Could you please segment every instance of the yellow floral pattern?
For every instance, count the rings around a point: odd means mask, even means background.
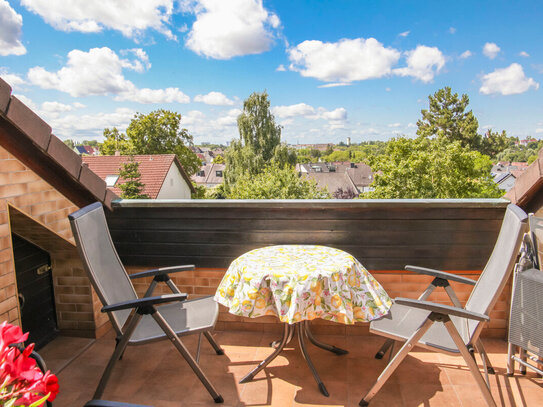
[[[281,321],[291,324],[305,320],[320,318],[346,324],[369,321],[386,315],[391,307],[392,301],[382,287],[366,269],[351,255],[343,251],[325,246],[303,245],[282,245],[256,249],[246,253],[233,261],[220,284],[215,295],[215,300],[230,309],[230,313],[247,317],[257,317],[267,315],[277,315]]]

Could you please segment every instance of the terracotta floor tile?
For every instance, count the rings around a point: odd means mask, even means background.
[[[273,351],[268,345],[280,335],[260,332],[215,332],[216,339],[225,350],[225,355],[217,356],[204,338],[200,365],[212,383],[225,399],[225,406],[287,406],[355,406],[371,387],[389,360],[378,360],[373,357],[384,341],[378,336],[361,337],[334,335],[316,335],[319,340],[348,350],[350,354],[338,356],[308,343],[307,348],[317,370],[330,393],[330,398],[322,395],[299,349],[296,337],[275,360],[249,383],[239,384],[240,379]],[[118,362],[103,397],[113,400],[147,404],[157,407],[192,406],[217,406],[185,361],[168,341],[141,346],[128,348],[122,360]],[[484,400],[462,358],[415,348],[372,400],[371,407],[422,406],[484,406]],[[47,363],[58,370],[61,389],[54,407],[79,407],[92,398],[95,388],[114,347],[113,335],[109,334],[86,347],[91,342],[77,338],[58,338],[41,351]],[[512,377],[505,376],[507,344],[504,340],[485,340],[485,347],[498,374],[491,377],[491,390],[498,406],[513,407],[543,405],[543,380],[530,371],[525,377],[517,373]],[[193,335],[182,339],[190,352],[195,352],[198,337]],[[68,364],[76,353],[78,357]]]

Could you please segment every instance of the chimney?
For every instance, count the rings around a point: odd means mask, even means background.
[[[350,146],[351,144],[351,138],[349,137],[347,137],[347,145]]]
[[[116,156],[120,156],[121,155],[119,150],[116,150],[114,155]]]

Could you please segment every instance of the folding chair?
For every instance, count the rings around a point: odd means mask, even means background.
[[[68,216],[81,259],[95,290],[103,305],[102,312],[107,312],[112,325],[116,332],[116,347],[104,371],[93,398],[100,399],[117,360],[121,358],[128,345],[140,345],[159,340],[169,339],[184,358],[217,404],[224,400],[210,382],[198,364],[200,345],[199,340],[196,360],[189,352],[179,337],[190,334],[204,334],[217,354],[223,354],[222,350],[210,334],[218,318],[218,306],[211,296],[187,301],[187,295],[180,292],[169,277],[171,273],[194,269],[194,265],[175,266],[140,272],[129,276],[121,262],[111,239],[102,205],[98,202],[81,209]],[[142,298],[138,298],[130,279],[153,276],[153,280]],[[173,293],[159,296],[151,296],[158,282],[165,282]]]
[[[372,387],[358,405],[367,406],[372,399],[415,345],[439,352],[455,355],[462,355],[488,406],[496,406],[488,386],[488,373],[494,373],[480,339],[484,321],[489,321],[489,315],[505,285],[513,269],[526,228],[527,216],[519,207],[511,204],[507,208],[498,238],[491,256],[477,282],[460,276],[436,270],[406,265],[407,270],[434,277],[433,281],[418,299],[396,298],[388,316],[370,323],[370,332],[389,337],[376,356],[379,360],[390,348],[391,356],[394,341],[406,342],[391,360]],[[475,285],[464,308],[463,308],[448,281]],[[443,287],[452,301],[452,306],[430,302],[425,300],[436,287]],[[474,357],[474,350],[478,351],[482,359],[486,380],[482,377]]]

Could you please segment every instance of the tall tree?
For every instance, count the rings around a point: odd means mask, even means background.
[[[160,109],[147,114],[136,113],[126,131],[126,135],[121,133],[115,128],[104,130],[105,140],[101,147],[102,154],[111,155],[118,151],[122,154],[176,154],[184,169],[189,176],[197,172],[200,167],[200,161],[189,147],[193,145],[193,138],[186,129],[180,127],[181,115],[171,111]]]
[[[141,181],[141,174],[139,171],[139,163],[132,157],[130,157],[129,161],[123,164],[122,165],[119,172],[119,177],[124,180],[119,186],[122,192],[121,194],[121,198],[126,199],[149,199],[149,196],[142,192],[145,186]]]
[[[281,142],[281,127],[275,123],[275,119],[270,110],[270,103],[267,92],[254,92],[244,101],[243,112],[239,115],[237,120],[240,140],[233,140],[225,155],[226,166],[225,175],[225,182],[227,189],[234,185],[237,179],[245,174],[256,175],[263,171],[266,165],[273,163],[282,168],[288,165],[294,165],[296,161],[296,154]]]
[[[480,152],[489,156],[493,159],[496,159],[497,155],[507,149],[510,145],[514,145],[512,138],[508,137],[504,129],[502,133],[494,132],[490,129],[489,129],[482,138]]]
[[[417,135],[425,137],[434,137],[443,138],[451,142],[458,140],[463,147],[468,147],[473,150],[479,150],[481,142],[481,136],[477,133],[478,127],[478,121],[471,110],[466,111],[469,101],[468,95],[464,94],[460,98],[457,93],[453,94],[449,86],[439,90],[433,95],[429,95],[429,110],[425,109],[421,110],[422,118],[417,123],[418,128]]]
[[[450,142],[442,138],[429,139],[422,137],[415,139],[400,137],[389,141],[384,155],[374,156],[370,161],[370,165],[375,174],[374,191],[364,194],[364,198],[385,199],[434,198],[495,198],[503,195],[492,179],[490,172],[492,165],[489,157],[478,152],[462,146],[459,141]]]

